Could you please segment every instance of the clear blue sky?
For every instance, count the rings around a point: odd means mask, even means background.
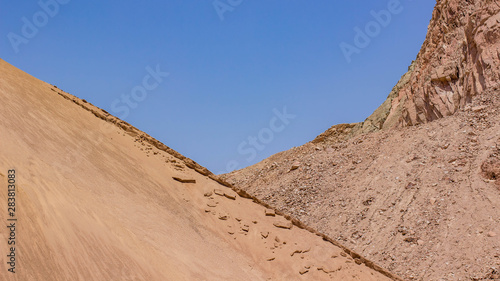
[[[362,121],[379,106],[416,56],[425,37],[435,0],[400,0],[400,5],[390,11],[391,19],[374,26],[371,11],[389,10],[387,5],[396,5],[397,0],[369,1],[226,0],[132,1],[95,1],[41,0],[49,5],[45,9],[35,1],[0,1],[0,58],[36,77],[90,102],[120,117],[216,173],[227,171],[227,166],[241,168],[255,163],[273,154],[308,142],[334,124]],[[353,53],[349,63],[340,47],[341,42],[355,46],[356,27],[364,29],[371,31],[370,43],[358,42],[358,53]],[[275,109],[281,112],[286,105],[287,113],[297,116],[284,122],[276,117]],[[147,75],[158,66],[162,73],[158,81]],[[128,104],[121,99],[129,95]],[[148,88],[144,94],[144,79]],[[254,135],[254,142],[248,139]]]

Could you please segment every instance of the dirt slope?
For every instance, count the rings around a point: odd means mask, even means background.
[[[500,190],[497,180],[500,176],[500,118],[499,114],[500,50],[500,1],[443,0],[437,1],[426,39],[418,56],[381,106],[362,123],[335,125],[310,143],[275,155],[255,165],[223,176],[226,181],[256,196],[264,202],[336,239],[385,267],[410,280],[479,280],[500,278]]]
[[[4,226],[0,231],[0,280],[282,280],[391,280],[391,274],[372,264],[348,250],[340,248],[308,231],[292,225],[282,216],[265,216],[266,208],[238,195],[229,188],[221,185],[209,177],[208,171],[136,129],[101,110],[26,74],[0,59],[0,221],[5,224],[13,223],[8,218],[15,218],[15,245],[7,245],[12,233]],[[7,211],[8,179],[10,169],[15,169],[15,215],[10,217]],[[8,271],[11,251],[10,246],[15,246],[15,274]],[[173,176],[188,182],[174,181]]]

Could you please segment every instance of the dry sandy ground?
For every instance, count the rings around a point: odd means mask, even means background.
[[[0,280],[199,280],[391,280],[385,276],[353,258],[342,249],[303,229],[293,226],[289,229],[276,227],[280,223],[288,227],[290,222],[279,216],[266,216],[264,207],[239,196],[230,189],[186,166],[189,161],[167,149],[161,150],[145,141],[149,137],[122,122],[118,126],[102,120],[104,112],[27,74],[0,60],[0,220],[2,225],[7,224],[7,177],[9,169],[16,169],[16,255],[15,274],[8,272],[7,258],[9,233],[4,225],[0,231]],[[195,180],[197,183],[180,183],[172,177]],[[84,110],[82,105],[95,111]]]
[[[329,141],[313,142],[275,155],[253,166],[225,175],[229,183],[236,185],[265,202],[319,230],[408,280],[498,280],[500,268],[500,169],[500,89],[490,89],[456,114],[424,125],[383,131],[361,135],[346,141]]]

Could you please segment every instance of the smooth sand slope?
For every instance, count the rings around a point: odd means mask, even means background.
[[[264,207],[241,197],[228,188],[186,166],[187,161],[157,148],[145,140],[148,136],[121,122],[119,126],[103,120],[94,112],[106,113],[30,76],[0,59],[0,221],[7,226],[7,177],[9,168],[16,170],[16,274],[8,272],[7,256],[10,252],[8,243],[9,232],[5,226],[0,229],[0,280],[272,280],[391,280],[385,276],[353,258],[340,248],[305,230],[290,225],[282,216],[266,216]],[[196,183],[182,183],[172,178],[196,180]],[[82,105],[96,111],[85,110]]]

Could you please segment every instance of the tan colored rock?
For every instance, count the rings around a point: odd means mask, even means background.
[[[477,112],[479,112],[487,108],[486,106],[474,106],[476,107],[472,107],[472,111]]]
[[[225,193],[223,193],[225,192],[219,189],[214,189],[214,193],[217,195],[222,196],[224,196]]]
[[[340,265],[334,266],[328,265],[322,265],[324,266],[319,266],[317,269],[324,272],[328,274],[328,273],[332,273],[338,271],[342,269],[342,266]],[[352,262],[350,261],[346,261],[346,263],[348,262]]]
[[[291,167],[290,170],[291,171],[298,169],[301,165],[301,163],[299,162],[294,162]]]
[[[194,179],[188,178],[172,177],[173,179],[182,183],[196,183],[196,180]]]
[[[309,269],[305,268],[303,268],[303,269],[299,271],[299,274],[303,275],[307,273],[308,271],[309,273]]]
[[[268,216],[272,216],[274,217],[276,215],[275,210],[271,209],[266,209],[265,211],[265,215]]]
[[[288,222],[277,221],[279,222],[275,222],[272,224],[276,227],[286,229],[291,229],[293,225],[292,223],[287,221]]]
[[[230,217],[226,214],[219,214],[218,218],[221,220],[226,220]]]
[[[231,190],[228,190],[224,191],[224,196],[229,199],[234,200],[236,200],[237,194]]]
[[[495,181],[500,178],[500,158],[498,157],[490,157],[481,165],[481,169],[482,171],[484,176],[489,180],[493,180]]]

